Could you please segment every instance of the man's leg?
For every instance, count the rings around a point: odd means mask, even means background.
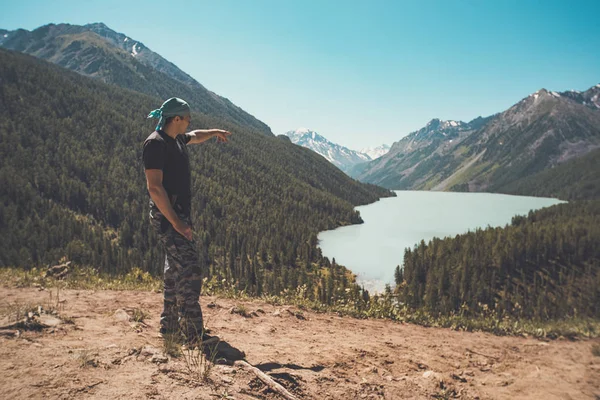
[[[199,302],[202,280],[197,251],[195,247],[195,242],[189,241],[175,231],[171,231],[173,232],[167,251],[167,256],[170,268],[174,267],[177,271],[175,285],[175,289],[176,302],[179,308],[181,318],[180,325],[188,340],[192,340],[202,335],[204,330],[202,312]]]
[[[150,222],[157,234],[160,242],[166,252],[163,274],[164,278],[164,306],[160,321],[160,334],[177,334],[179,329],[177,300],[176,296],[179,271],[176,264],[169,260],[169,249],[172,245],[172,237],[173,235],[165,222],[165,218],[158,210],[151,208],[150,213]]]
[[[169,256],[165,255],[164,276],[164,306],[160,321],[160,332],[163,334],[170,334],[177,333],[179,328],[178,317],[178,311],[176,293],[177,291],[178,271],[174,263],[169,263]]]

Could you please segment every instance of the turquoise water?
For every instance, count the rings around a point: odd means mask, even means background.
[[[364,224],[342,227],[334,230],[321,232],[318,236],[319,243],[324,255],[347,267],[357,275],[359,283],[371,290],[382,290],[387,282],[393,284],[394,268],[402,263],[405,247],[412,247],[423,239],[427,242],[434,237],[452,236],[472,230],[489,226],[503,226],[510,223],[513,216],[526,214],[531,211],[563,202],[556,199],[518,196],[484,193],[462,193],[411,191],[396,191],[397,197],[383,199],[372,204],[356,208],[364,219]]]

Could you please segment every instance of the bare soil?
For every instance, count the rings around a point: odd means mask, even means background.
[[[61,291],[58,303],[55,292],[50,300],[50,290],[0,288],[0,298],[5,315],[17,305],[41,306],[49,310],[58,305],[58,321],[42,311],[39,318],[47,326],[39,330],[27,329],[6,329],[0,332],[0,399],[46,398],[55,399],[89,398],[106,399],[282,399],[281,395],[269,388],[250,371],[233,362],[242,358],[265,373],[299,399],[430,399],[434,398],[491,399],[600,399],[600,358],[592,353],[592,346],[600,344],[599,340],[556,340],[547,342],[521,337],[500,337],[485,333],[471,333],[377,320],[361,320],[330,314],[304,311],[288,306],[275,306],[259,301],[245,301],[203,296],[201,302],[208,328],[221,339],[207,374],[203,378],[191,360],[182,355],[175,357],[163,354],[163,339],[158,336],[158,320],[162,305],[161,293],[125,291]],[[145,311],[148,315],[141,323],[130,320],[136,309]]]

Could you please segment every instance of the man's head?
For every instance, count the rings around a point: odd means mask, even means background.
[[[190,108],[187,102],[179,98],[174,97],[165,101],[160,108],[151,112],[148,116],[148,118],[159,118],[159,122],[155,130],[163,129],[167,126],[178,133],[184,133],[191,121]]]
[[[171,129],[178,134],[181,134],[185,132],[191,121],[191,116],[188,114],[184,116],[179,116],[169,117],[165,119],[164,125],[162,129]]]

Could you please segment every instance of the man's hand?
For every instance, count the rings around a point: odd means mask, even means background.
[[[214,135],[217,139],[217,143],[224,143],[228,142],[228,138],[227,137],[231,135],[231,132],[226,131],[224,130],[216,129],[212,131],[214,131]]]
[[[192,241],[192,228],[180,219],[177,224],[173,226],[175,230],[187,239],[187,240]]]
[[[188,144],[197,144],[202,143],[211,138],[216,137],[218,143],[224,143],[228,142],[228,138],[231,134],[231,132],[219,129],[200,129],[189,132],[185,134],[190,137]]]

